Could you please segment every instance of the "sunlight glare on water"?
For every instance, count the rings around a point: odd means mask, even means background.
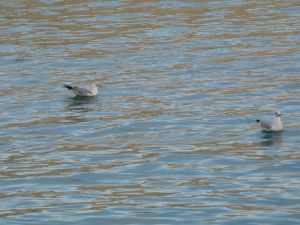
[[[210,224],[297,224],[300,219],[300,149],[299,114],[300,8],[298,0],[280,1],[142,1],[15,0],[0,2],[0,141],[1,157],[0,214],[1,224]],[[271,119],[276,108],[282,111],[285,128],[284,132],[266,133],[259,131],[255,123],[256,119]],[[61,84],[88,84],[96,81],[103,83],[98,96],[93,98],[77,98]]]

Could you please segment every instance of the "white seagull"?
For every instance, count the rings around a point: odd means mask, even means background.
[[[75,86],[67,85],[68,84],[63,84],[64,87],[70,90],[77,96],[86,96],[84,97],[96,96],[98,93],[98,87],[100,87],[102,86],[98,83],[96,82],[94,83],[88,87],[84,88],[79,87]]]
[[[262,130],[267,131],[282,131],[283,129],[283,125],[281,119],[281,113],[280,111],[276,111],[275,113],[275,117],[274,117],[273,121],[268,121],[256,120],[256,121]]]

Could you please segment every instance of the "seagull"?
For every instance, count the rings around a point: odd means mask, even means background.
[[[68,84],[63,84],[64,87],[70,90],[77,96],[86,96],[84,97],[96,96],[98,93],[98,87],[100,87],[102,86],[98,83],[96,82],[94,83],[88,87],[84,88],[79,87],[75,86],[67,85]]]
[[[265,131],[282,131],[283,129],[283,125],[281,121],[281,112],[276,110],[274,120],[272,121],[268,121],[256,120],[256,121],[261,129]]]

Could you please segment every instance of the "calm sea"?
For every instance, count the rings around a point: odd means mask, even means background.
[[[67,224],[144,225],[253,224],[300,224],[300,58],[300,0],[281,1],[277,0],[193,1],[153,0],[149,1],[43,0],[2,0],[0,7],[0,225],[39,224],[48,225]],[[276,108],[282,111],[285,131],[277,133],[263,133],[256,127],[256,119],[272,119]],[[75,98],[62,84],[86,85],[95,81],[103,83],[96,98]]]

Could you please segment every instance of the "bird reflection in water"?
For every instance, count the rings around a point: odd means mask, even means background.
[[[262,131],[261,139],[262,137],[263,141],[261,143],[262,146],[281,145],[283,141],[282,135],[283,131],[271,132],[273,131]]]
[[[97,96],[93,97],[75,96],[77,97],[73,97],[66,99],[68,111],[69,110],[73,111],[86,112],[93,111],[96,109],[98,109],[99,104],[99,100]]]

